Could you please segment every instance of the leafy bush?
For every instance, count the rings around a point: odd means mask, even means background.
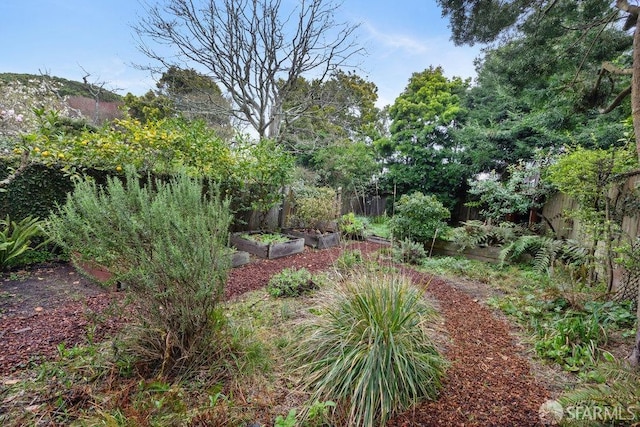
[[[266,228],[266,222],[268,211],[282,201],[281,189],[291,180],[294,164],[294,159],[284,148],[273,140],[262,139],[255,143],[248,141],[239,141],[232,152],[233,165],[230,173],[222,176],[224,183],[224,188],[232,195],[233,207],[234,212],[247,214],[253,211],[258,212],[258,226],[262,229]],[[245,218],[248,223],[249,218]]]
[[[486,175],[481,179],[469,180],[469,196],[476,200],[466,203],[467,206],[480,208],[480,214],[485,218],[498,222],[502,221],[511,214],[527,214],[532,209],[541,209],[548,195],[554,190],[552,186],[544,180],[540,179],[541,171],[549,162],[548,157],[541,157],[541,152],[534,162],[519,161],[521,162],[507,166],[506,180],[494,171]]]
[[[536,353],[540,356],[560,363],[569,371],[578,371],[586,365],[590,365],[595,361],[598,351],[598,345],[606,341],[606,335],[597,315],[587,315],[579,312],[567,311],[565,315],[558,317],[547,323],[537,325],[538,338],[535,343]]]
[[[403,240],[399,242],[399,247],[394,248],[394,257],[398,262],[416,265],[420,265],[422,261],[427,258],[427,255],[423,245],[419,243],[413,242],[409,240]]]
[[[319,299],[321,306],[320,315],[308,318],[303,326],[295,351],[295,357],[301,364],[300,370],[305,387],[312,392],[311,400],[331,400],[337,403],[338,414],[344,417],[339,424],[357,426],[383,425],[390,417],[422,399],[433,399],[437,394],[446,363],[432,343],[425,329],[428,322],[436,313],[424,298],[423,293],[411,285],[410,280],[404,276],[370,273],[360,273]]]
[[[363,263],[363,258],[362,254],[360,250],[351,250],[345,249],[340,256],[336,259],[335,264],[337,269],[343,271],[348,271],[352,269],[357,265]]]
[[[65,175],[60,169],[37,164],[30,164],[27,168],[4,188],[0,193],[0,218],[9,215],[13,218],[24,218],[30,216],[34,217],[47,218],[55,208],[57,203],[64,203],[67,193],[74,188],[70,177]],[[19,165],[3,157],[0,161],[0,179],[4,179],[11,175]]]
[[[172,373],[211,362],[225,350],[220,335],[225,321],[218,308],[230,263],[229,251],[226,247],[230,217],[228,201],[222,201],[216,192],[203,196],[203,181],[181,174],[164,182],[155,179],[152,186],[143,186],[133,171],[128,170],[125,184],[117,179],[109,179],[106,188],[98,188],[94,182],[80,182],[59,212],[51,217],[48,228],[55,241],[69,250],[104,264],[130,289],[135,299],[137,320],[123,353],[137,355],[142,365],[162,374]]]
[[[298,296],[310,291],[318,288],[318,287],[313,280],[311,273],[305,268],[298,269],[292,268],[287,268],[271,277],[267,286],[267,291],[271,296],[278,297],[293,297]]]
[[[324,187],[304,187],[296,192],[295,199],[295,212],[291,222],[295,227],[303,227],[317,229],[324,232],[331,221],[335,220],[338,211],[336,204],[336,193],[332,188]]]
[[[39,244],[31,248],[32,239],[42,236],[44,232],[43,228],[44,222],[37,218],[27,217],[18,222],[14,221],[13,222],[8,215],[5,219],[0,221],[0,269],[4,269],[10,265],[11,261],[29,251],[35,250],[42,246],[46,241]]]
[[[450,218],[450,213],[436,197],[431,195],[424,195],[419,192],[408,195],[403,195],[396,204],[395,209],[395,215],[390,219],[389,224],[391,230],[394,236],[399,239],[408,239],[419,242],[426,243],[430,241],[437,233],[443,233],[447,228],[447,224],[443,221]]]
[[[353,239],[362,240],[366,238],[369,234],[367,228],[368,225],[366,219],[361,217],[358,217],[352,212],[344,215],[339,219],[338,223],[339,229],[345,237]]]
[[[582,309],[572,305],[571,301],[563,297],[548,298],[548,290],[542,290],[537,285],[524,289],[519,289],[515,294],[490,299],[490,304],[497,307],[526,327],[533,335],[534,347],[538,356],[554,361],[569,371],[581,371],[585,368],[593,365],[601,353],[600,346],[606,342],[610,331],[615,330],[633,332],[633,313],[629,303],[603,302],[588,301]]]

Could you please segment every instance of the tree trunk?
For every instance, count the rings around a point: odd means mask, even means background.
[[[636,151],[640,160],[640,19],[638,19],[640,11],[640,7],[635,5],[630,5],[628,0],[616,0],[616,7],[623,11],[629,13],[631,17],[635,17],[635,25],[633,43],[633,60],[632,71],[631,94],[631,104],[633,125],[636,143]],[[637,330],[635,344],[632,352],[629,358],[630,363],[636,367],[640,366],[640,284],[638,288]]]
[[[633,124],[634,132],[635,136],[637,153],[640,159],[640,19],[638,19],[634,32],[633,47],[632,83],[631,100],[631,104]]]
[[[633,125],[636,143],[636,150],[640,159],[640,19],[637,19],[634,34],[633,45],[632,86],[631,101]],[[635,344],[632,353],[629,358],[630,363],[636,367],[640,366],[640,284],[638,287],[637,330]],[[628,12],[638,14],[639,9],[636,5],[634,10],[628,10]]]

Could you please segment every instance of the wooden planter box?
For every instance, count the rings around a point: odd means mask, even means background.
[[[75,264],[77,269],[93,280],[102,284],[106,284],[110,281],[113,276],[113,274],[105,267],[92,261],[77,261]]]
[[[241,237],[242,235],[248,233],[233,233],[230,238],[230,243],[236,248],[241,251],[244,251],[262,258],[269,259],[273,259],[292,255],[303,252],[304,248],[304,238],[298,238],[291,236],[286,236],[290,240],[280,243],[273,243],[267,244],[248,239]],[[255,232],[247,234],[260,234],[259,232]]]
[[[485,262],[496,263],[500,263],[500,252],[502,248],[493,246],[486,247],[470,248],[460,251],[460,247],[454,243],[437,239],[436,240],[433,245],[433,255],[456,256],[463,256],[467,258]],[[425,245],[425,249],[429,252],[431,248],[431,243]]]
[[[292,229],[287,229],[285,234],[295,237],[304,239],[304,245],[319,249],[325,249],[337,246],[340,242],[340,234],[337,232],[331,232],[323,234]]]
[[[80,254],[75,252],[71,254],[71,263],[77,271],[92,280],[103,285],[109,284],[114,274],[104,266],[92,260],[83,260]]]

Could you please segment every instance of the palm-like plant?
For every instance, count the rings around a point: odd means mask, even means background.
[[[0,221],[0,268],[3,269],[8,266],[9,261],[21,255],[27,251],[37,249],[48,242],[46,241],[41,243],[35,247],[31,247],[32,239],[44,234],[43,227],[43,222],[37,218],[29,217],[25,218],[18,222],[14,221],[13,222],[8,215],[5,219]]]
[[[435,316],[435,311],[425,299],[423,293],[412,285],[407,277],[371,272],[362,272],[352,277],[331,293],[320,297],[320,315],[307,319],[295,350],[305,387],[312,392],[311,401],[331,400],[338,402],[338,414],[344,418],[345,425],[383,425],[393,415],[424,398],[435,398],[440,387],[446,364],[426,332],[427,321]]]

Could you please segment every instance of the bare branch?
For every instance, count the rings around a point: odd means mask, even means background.
[[[604,109],[599,112],[602,114],[607,114],[614,110],[615,108],[619,106],[624,99],[631,94],[632,87],[630,84],[629,86],[619,93],[617,97],[613,100],[611,104]]]
[[[330,0],[302,0],[294,10],[284,13],[280,0],[165,0],[161,5],[147,6],[147,15],[135,28],[139,41],[139,49],[150,58],[167,68],[173,65],[182,66],[195,64],[204,69],[227,93],[232,102],[228,113],[253,127],[260,136],[278,137],[281,123],[287,114],[294,114],[292,109],[283,110],[282,102],[292,90],[298,77],[310,74],[315,78],[323,79],[339,68],[350,66],[349,60],[362,52],[352,40],[358,25],[335,22],[334,18],[340,5]],[[161,46],[168,48],[171,54],[158,50]],[[157,45],[154,50],[147,41],[152,41]]]
[[[607,71],[612,74],[617,75],[632,75],[634,71],[630,68],[621,68],[608,61],[606,61],[602,63],[602,69]]]

